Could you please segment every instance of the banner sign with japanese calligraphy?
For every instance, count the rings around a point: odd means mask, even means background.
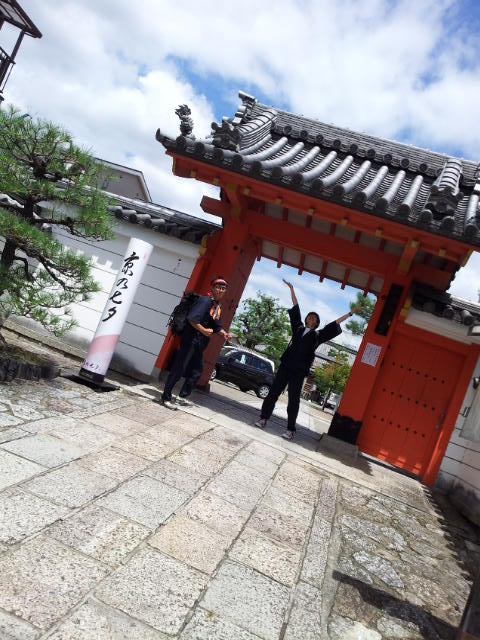
[[[95,334],[85,359],[80,370],[80,376],[96,382],[102,382],[110,365],[112,357],[137,289],[139,285],[153,248],[151,244],[135,238],[131,238],[126,253],[114,282]]]

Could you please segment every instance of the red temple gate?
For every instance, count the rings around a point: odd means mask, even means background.
[[[174,140],[156,133],[173,159],[173,171],[177,175],[220,186],[220,200],[203,197],[202,209],[223,219],[223,229],[205,240],[187,289],[206,292],[212,275],[220,272],[231,282],[224,304],[224,327],[231,322],[255,259],[264,257],[319,275],[320,282],[326,277],[377,295],[377,303],[330,432],[352,442],[352,432],[361,450],[417,474],[428,484],[433,483],[450,436],[467,385],[480,350],[477,346],[469,346],[405,324],[416,286],[426,285],[445,292],[460,265],[464,265],[474,247],[480,244],[477,214],[480,188],[479,168],[473,163],[332,127],[257,104],[255,100],[241,93],[243,103],[233,118],[213,127],[212,136],[202,141],[195,140],[184,127],[185,134]],[[207,383],[222,343],[213,339],[205,355],[206,365],[202,383]],[[165,369],[176,345],[167,337],[155,366]]]

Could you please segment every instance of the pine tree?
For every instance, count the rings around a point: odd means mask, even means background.
[[[248,298],[243,303],[243,311],[237,313],[233,319],[232,330],[241,345],[253,349],[262,346],[262,352],[273,359],[278,366],[281,355],[288,344],[290,337],[290,323],[286,308],[280,305],[278,299],[258,291],[256,298]]]
[[[360,311],[357,311],[355,315],[361,317],[363,321],[351,320],[346,323],[346,329],[355,335],[363,335],[365,331],[374,309],[376,300],[368,296],[364,296],[361,292],[357,292],[356,300],[349,305],[351,309],[360,307]]]
[[[23,116],[14,107],[0,111],[0,237],[4,242],[0,258],[0,329],[9,313],[35,320],[59,336],[77,323],[70,316],[69,303],[88,300],[90,294],[100,289],[91,276],[90,260],[65,247],[51,232],[61,228],[66,229],[73,236],[101,240],[113,237],[112,226],[113,220],[108,211],[109,202],[99,187],[99,175],[106,170],[91,154],[75,145],[70,134],[51,122]]]

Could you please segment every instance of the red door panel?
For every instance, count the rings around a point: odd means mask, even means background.
[[[442,422],[463,363],[463,355],[397,334],[393,338],[387,352],[373,392],[366,410],[358,441],[360,450],[420,475],[426,467],[442,427]]]

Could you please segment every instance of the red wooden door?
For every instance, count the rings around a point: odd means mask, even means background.
[[[463,365],[464,355],[402,335],[396,334],[389,346],[373,392],[368,405],[357,443],[361,451],[421,476],[425,470],[441,430],[444,417]]]

